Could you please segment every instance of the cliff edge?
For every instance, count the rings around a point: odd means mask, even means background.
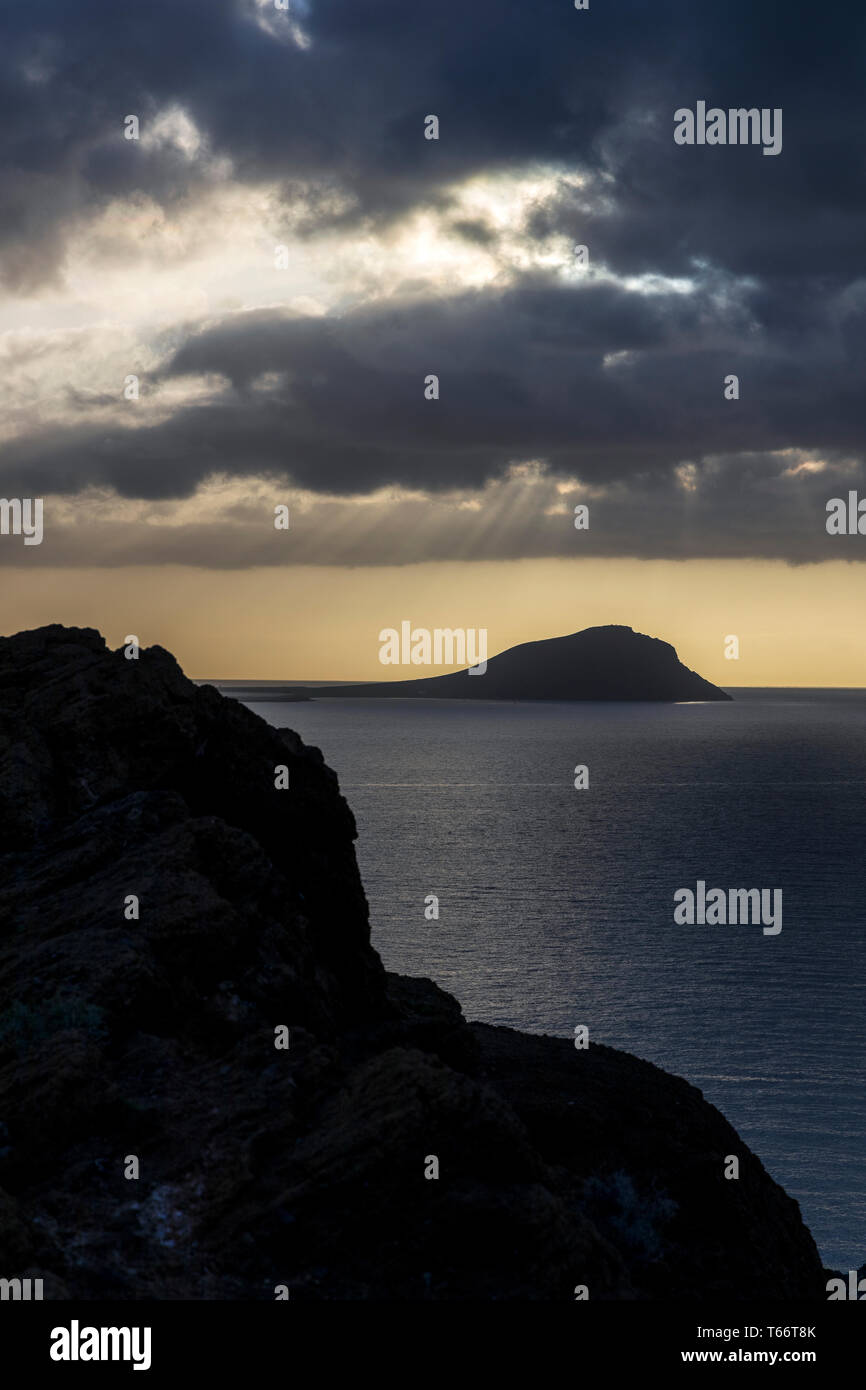
[[[320,753],[208,687],[196,687],[158,646],[129,661],[93,631],[51,626],[0,642],[0,1276],[44,1278],[46,1298],[273,1299],[276,1285],[288,1285],[292,1299],[572,1300],[579,1284],[595,1299],[825,1298],[821,1261],[798,1209],[719,1113],[688,1083],[619,1051],[464,1022],[458,1003],[431,982],[386,974],[370,944],[367,907],[354,856],[355,821]],[[723,1179],[727,1154],[740,1156],[740,1181]],[[275,788],[275,768],[288,768],[289,790]],[[430,1156],[439,1159],[438,1181],[423,1176]],[[274,1046],[281,1026],[289,1028],[288,1049]]]

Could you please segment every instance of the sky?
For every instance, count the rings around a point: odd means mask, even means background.
[[[721,685],[865,685],[866,535],[827,534],[829,499],[866,496],[865,11],[854,4],[596,0],[579,12],[569,0],[438,0],[287,0],[155,0],[127,7],[110,0],[0,7],[0,499],[44,499],[42,544],[0,534],[0,632],[58,622],[99,628],[114,647],[130,634],[171,649],[191,676],[242,679],[402,679],[407,671],[379,665],[380,630],[398,626],[487,628],[488,652],[612,621],[672,641],[685,663]],[[698,104],[781,112],[782,150],[768,158],[759,145],[681,145],[674,140],[675,112]],[[575,529],[575,506],[588,507],[588,526]],[[275,528],[276,507],[288,507],[289,527]]]

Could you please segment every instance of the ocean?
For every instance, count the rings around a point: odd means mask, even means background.
[[[866,691],[730,689],[735,702],[679,705],[350,700],[249,704],[270,723],[291,727],[322,750],[357,818],[359,863],[370,906],[373,941],[389,970],[431,977],[458,998],[467,1018],[566,1037],[585,1024],[593,1041],[622,1048],[686,1078],[723,1112],[771,1173],[798,1201],[827,1266],[848,1271],[866,1261],[866,1098],[863,1067],[866,975],[862,852],[866,837]],[[700,881],[711,887],[782,890],[782,931],[772,936],[758,925],[677,925],[673,894]],[[424,918],[428,894],[439,898],[438,921]],[[574,788],[576,765],[588,767],[589,788]]]

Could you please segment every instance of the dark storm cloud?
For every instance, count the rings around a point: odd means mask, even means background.
[[[74,424],[12,440],[0,454],[2,494],[76,493],[91,483],[143,498],[185,497],[215,473],[273,476],[319,492],[364,494],[389,483],[424,489],[482,488],[516,460],[540,459],[553,475],[623,490],[588,545],[604,553],[754,553],[806,559],[825,553],[820,524],[825,497],[862,481],[866,299],[862,286],[866,160],[858,143],[863,124],[863,12],[840,2],[698,6],[691,0],[600,0],[582,14],[563,0],[504,5],[499,1],[314,0],[292,5],[311,41],[306,48],[256,27],[252,7],[209,0],[157,0],[127,7],[112,0],[50,0],[7,16],[0,58],[0,255],[8,281],[26,287],[60,275],[65,231],[115,198],[143,190],[171,209],[223,176],[213,161],[225,157],[238,184],[281,183],[287,219],[310,235],[329,224],[388,220],[419,204],[436,205],[464,240],[490,246],[496,228],[448,209],[448,185],[474,173],[552,164],[579,176],[534,206],[522,231],[527,243],[556,230],[590,246],[592,264],[623,274],[687,277],[695,291],[640,293],[591,275],[577,285],[541,276],[440,300],[404,297],[323,319],[248,312],[191,335],[142,392],[212,373],[224,386],[156,424],[125,428],[88,421],[86,396],[76,395]],[[769,159],[757,148],[683,148],[673,142],[673,110],[701,99],[717,105],[784,108],[784,151]],[[143,128],[173,103],[187,111],[204,138],[200,155],[122,141],[122,117],[136,112]],[[546,521],[503,530],[496,544],[511,554],[559,553]],[[833,472],[789,475],[771,450],[803,450],[829,461]],[[675,513],[689,521],[690,533],[648,534]],[[696,464],[695,491],[684,494],[674,469]],[[421,138],[428,112],[442,120],[438,143]],[[423,378],[441,376],[441,400],[424,401]],[[740,375],[741,400],[723,400],[723,378]],[[286,17],[266,11],[274,32]]]
[[[538,210],[534,229],[567,228],[616,270],[681,272],[699,260],[762,277],[849,273],[860,268],[866,189],[862,148],[864,13],[846,0],[700,6],[692,0],[602,0],[585,13],[560,0],[503,5],[500,0],[438,0],[434,6],[395,0],[293,0],[291,15],[266,8],[270,34],[253,22],[253,0],[150,0],[146,7],[109,0],[44,0],[6,15],[0,69],[0,171],[4,192],[0,225],[7,275],[24,283],[56,275],[66,225],[114,196],[142,189],[169,206],[214,176],[206,158],[189,161],[169,147],[147,151],[121,139],[123,116],[136,112],[144,126],[173,102],[187,110],[205,138],[205,154],[228,156],[239,182],[284,181],[287,213],[313,231],[329,216],[382,218],[440,197],[446,184],[474,172],[549,161],[586,174],[590,193],[607,201],[586,213],[564,194]],[[672,138],[674,109],[700,99],[723,105],[784,108],[784,153],[769,160],[758,149],[677,147]],[[306,49],[282,35],[296,13],[311,41]],[[443,125],[438,143],[422,139],[423,117],[436,113]]]
[[[387,483],[433,489],[479,486],[517,459],[542,458],[560,472],[576,471],[589,480],[614,480],[648,468],[663,468],[716,447],[781,447],[794,442],[783,419],[775,426],[766,407],[766,384],[775,362],[757,354],[752,363],[763,379],[735,405],[722,400],[723,375],[741,361],[748,314],[738,305],[721,311],[702,294],[637,295],[604,283],[567,288],[558,280],[531,278],[505,293],[467,293],[448,300],[415,300],[363,308],[332,318],[292,318],[272,312],[245,312],[189,339],[164,370],[164,377],[212,374],[226,378],[226,389],[210,402],[179,409],[161,424],[136,429],[72,428],[9,443],[0,457],[0,480],[4,489],[76,490],[90,482],[110,485],[129,496],[185,496],[220,466],[235,474],[277,473],[318,491],[366,493]],[[794,362],[794,374],[781,372],[776,393],[797,405],[803,367]],[[424,381],[431,372],[440,377],[440,400],[425,400]],[[635,358],[606,368],[605,354],[632,353]]]
[[[584,547],[591,553],[733,553],[746,543],[751,553],[809,559],[827,551],[822,512],[827,498],[864,481],[859,452],[866,422],[861,368],[866,342],[866,305],[854,297],[843,310],[818,299],[808,312],[813,331],[807,338],[788,325],[775,332],[784,307],[771,294],[746,288],[725,299],[716,280],[693,292],[638,294],[601,279],[574,284],[535,275],[498,294],[479,292],[360,308],[338,317],[294,318],[273,311],[240,313],[188,339],[149,386],[204,377],[218,383],[207,401],[178,409],[161,423],[132,429],[81,426],[8,444],[0,466],[3,494],[75,492],[94,482],[130,497],[184,498],[215,473],[272,477],[318,493],[361,496],[390,483],[436,495],[454,489],[480,489],[521,460],[540,460],[553,478],[578,477],[584,485],[608,490],[599,512],[608,519]],[[549,553],[551,527],[535,528],[527,517],[523,535],[511,529],[512,553]],[[783,450],[804,450],[831,466],[828,473],[787,473],[803,455],[777,456]],[[424,379],[432,372],[440,376],[440,400],[424,399]],[[740,378],[740,400],[724,399],[724,380],[732,372]],[[694,491],[684,491],[676,468],[695,466]],[[669,518],[661,540],[649,534],[652,518]],[[670,518],[695,527],[687,544]]]
[[[861,554],[859,536],[828,536],[826,502],[831,495],[846,498],[854,477],[846,460],[832,460],[817,473],[788,457],[757,455],[715,459],[688,471],[688,488],[674,475],[634,475],[626,489],[597,493],[575,484],[564,491],[544,469],[521,469],[484,487],[469,510],[454,496],[384,496],[361,507],[351,500],[305,497],[298,504],[283,484],[251,486],[248,496],[237,490],[216,515],[211,504],[199,514],[200,495],[191,501],[183,517],[174,511],[169,525],[159,504],[140,504],[120,519],[109,496],[103,512],[98,496],[87,495],[65,509],[55,498],[46,503],[43,544],[26,550],[19,538],[0,546],[0,565],[113,567],[172,564],[220,569],[298,565],[397,566],[429,561],[494,561],[545,558],[589,559],[634,557],[665,560],[758,558],[791,562],[853,561]],[[274,530],[274,506],[291,503],[291,530]],[[576,502],[590,506],[590,529],[575,530],[572,511]]]

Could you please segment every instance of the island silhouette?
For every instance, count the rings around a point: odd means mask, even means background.
[[[648,701],[655,702],[728,701],[733,697],[685,666],[672,645],[623,625],[594,626],[569,635],[519,644],[490,659],[483,674],[470,675],[469,670],[397,681],[302,686],[272,682],[256,687],[255,701],[319,698],[416,698],[561,701]],[[242,682],[214,682],[224,695],[251,695]]]

